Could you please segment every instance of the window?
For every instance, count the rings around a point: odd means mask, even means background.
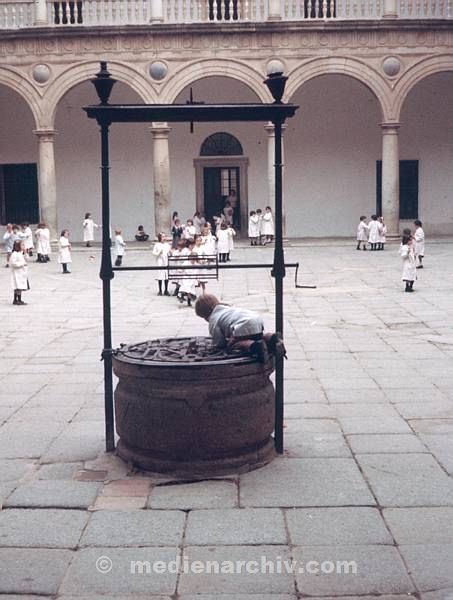
[[[400,211],[399,218],[403,220],[410,220],[418,218],[418,189],[419,185],[418,181],[419,161],[415,160],[402,160],[399,165],[400,191]],[[382,214],[382,161],[377,161],[376,168],[376,214]]]
[[[243,155],[243,150],[241,145],[237,138],[226,132],[218,132],[206,138],[201,147],[200,152],[200,156],[238,156]]]
[[[8,164],[0,165],[0,216],[1,224],[4,225],[9,222],[19,224],[23,222],[36,223],[39,221],[39,201],[38,190],[37,167],[36,163],[30,163],[28,164]]]

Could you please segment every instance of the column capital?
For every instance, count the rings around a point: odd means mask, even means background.
[[[383,134],[396,135],[399,133],[399,129],[401,125],[399,122],[382,122],[380,124]]]
[[[41,129],[33,130],[33,133],[38,137],[38,141],[41,142],[54,142],[57,131],[54,129],[46,128],[48,129]]]
[[[273,123],[270,122],[265,125],[264,124],[264,128],[267,133],[269,137],[274,137],[275,133],[275,127]],[[283,123],[282,128],[282,135],[287,128],[287,125]]]
[[[149,128],[150,131],[154,139],[168,139],[169,134],[172,128],[167,125],[169,124],[165,123],[153,123]]]

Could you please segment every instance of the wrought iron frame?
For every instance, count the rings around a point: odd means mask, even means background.
[[[102,255],[100,275],[103,285],[103,315],[104,347],[102,351],[102,358],[104,362],[104,386],[106,451],[113,451],[115,447],[114,432],[113,385],[112,366],[111,297],[111,282],[115,271],[146,270],[159,270],[163,267],[112,267],[110,231],[109,146],[109,128],[112,123],[163,122],[272,122],[275,130],[275,239],[273,264],[218,265],[218,269],[231,268],[271,268],[271,274],[275,279],[275,330],[283,334],[283,282],[286,272],[286,267],[297,267],[297,264],[285,264],[283,246],[282,189],[282,127],[286,119],[294,116],[298,106],[281,102],[285,83],[287,78],[280,74],[271,75],[264,83],[268,86],[275,99],[273,104],[259,104],[241,103],[235,104],[109,105],[108,100],[115,81],[108,72],[106,63],[101,61],[101,70],[92,81],[101,100],[100,104],[84,107],[88,117],[96,120],[100,127],[101,147],[102,219]],[[284,357],[280,356],[275,359],[275,422],[274,431],[276,451],[281,454],[284,448],[283,429],[284,395]],[[202,268],[210,268],[207,264]]]

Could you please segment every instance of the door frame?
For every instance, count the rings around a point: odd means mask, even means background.
[[[239,167],[240,210],[242,235],[246,237],[246,231],[248,220],[248,172],[249,158],[242,156],[218,156],[216,157],[203,157],[195,158],[194,162],[196,186],[196,210],[200,212],[204,212],[204,185],[203,170],[205,167],[230,168]]]

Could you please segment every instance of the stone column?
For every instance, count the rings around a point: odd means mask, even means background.
[[[389,236],[399,236],[399,147],[398,138],[400,123],[381,123],[383,139],[382,137],[382,215],[387,226]]]
[[[46,0],[35,0],[35,11],[34,26],[49,26],[48,20],[47,11],[47,4]]]
[[[269,0],[269,5],[268,20],[281,20],[282,17],[281,12],[281,4],[280,0]]]
[[[56,180],[54,150],[54,144],[56,131],[52,129],[44,129],[40,130],[35,130],[34,133],[38,138],[38,177],[39,193],[40,219],[47,224],[50,231],[52,241],[59,239],[58,238],[57,203],[56,190]]]
[[[163,4],[162,0],[151,0],[151,5],[150,22],[162,22],[164,21],[163,10]]]
[[[275,161],[275,137],[274,126],[271,122],[264,126],[268,136],[267,156],[268,166],[268,173],[267,177],[268,183],[268,204],[274,212],[275,208],[275,171],[274,167]],[[284,164],[285,160],[283,135],[287,125],[282,125],[282,142],[283,182],[282,217],[283,235],[286,235],[286,219],[284,186]]]
[[[384,0],[383,18],[397,18],[398,16],[398,4],[397,0]]]
[[[171,198],[170,175],[169,146],[168,140],[171,129],[166,123],[156,123],[151,126],[150,130],[153,138],[153,166],[154,188],[154,205],[155,227],[155,236],[160,232],[169,233],[171,228]]]

